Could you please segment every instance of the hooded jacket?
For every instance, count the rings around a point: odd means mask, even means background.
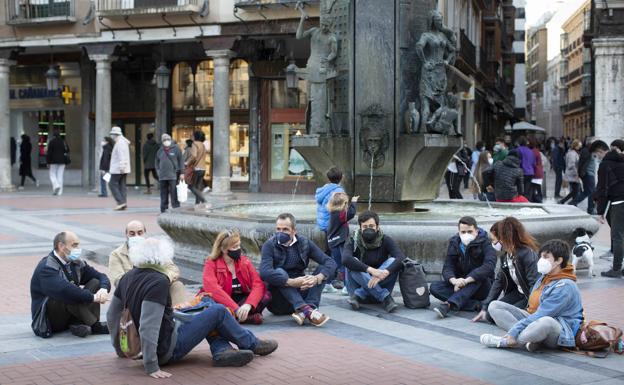
[[[564,177],[566,181],[575,183],[579,182],[579,171],[578,173],[579,157],[580,159],[578,152],[571,148],[566,154],[565,158],[566,166]]]
[[[143,169],[155,169],[155,160],[156,154],[159,148],[159,144],[153,138],[148,140],[147,140],[143,146]]]
[[[494,192],[496,200],[511,200],[518,196],[523,194],[524,190],[524,174],[520,166],[520,159],[516,156],[514,152],[510,152],[510,154],[502,161],[495,163],[492,169],[485,172],[484,174],[490,173],[490,175],[484,175],[484,180],[486,185],[491,185],[493,180]]]
[[[611,151],[606,154],[604,158],[600,163],[598,170],[598,180],[596,190],[592,196],[597,203],[597,213],[604,216],[608,201],[615,202],[624,200],[624,155],[615,151]]]
[[[131,174],[130,153],[129,147],[130,143],[128,139],[123,136],[119,136],[119,138],[116,142],[114,146],[112,151],[110,164],[110,168],[109,172],[112,174]]]
[[[513,260],[513,264],[516,272],[516,276],[520,284],[524,296],[528,302],[528,297],[535,283],[541,277],[537,271],[537,262],[539,257],[535,251],[527,247],[522,247],[516,251],[516,255]],[[516,290],[518,290],[518,286],[512,278],[509,267],[507,263],[507,252],[500,256],[500,268],[492,285],[489,293],[487,297],[482,303],[482,309],[486,310],[491,302],[498,299],[501,293],[507,294]]]
[[[496,253],[484,229],[478,228],[478,234],[475,240],[474,240],[465,247],[465,253],[461,249],[461,240],[458,233],[450,238],[446,259],[443,267],[442,274],[444,281],[447,282],[452,278],[464,278],[471,277],[476,281],[493,280],[496,266]]]
[[[526,146],[519,146],[517,150],[520,156],[522,170],[526,176],[531,176],[535,175],[535,171],[536,159],[535,155],[531,149]]]
[[[315,198],[317,203],[317,224],[320,230],[326,232],[329,224],[330,215],[327,209],[327,204],[333,193],[338,192],[345,193],[344,189],[338,184],[328,183],[321,187],[316,190]]]

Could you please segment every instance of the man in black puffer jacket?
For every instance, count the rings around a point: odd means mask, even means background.
[[[483,175],[484,183],[489,191],[493,187],[495,197],[497,202],[529,202],[523,197],[524,189],[524,174],[521,167],[521,163],[519,153],[515,149],[510,151],[507,157],[502,161],[495,163],[493,167],[485,171]]]
[[[597,158],[602,159],[598,171],[598,183],[593,197],[597,204],[597,212],[600,216],[600,221],[604,223],[605,219],[609,222],[611,230],[611,240],[613,255],[613,266],[611,270],[601,273],[602,276],[614,278],[618,278],[622,277],[622,263],[624,255],[624,140],[616,140],[611,143],[611,152],[603,141],[598,140],[592,143],[590,150]]]
[[[443,280],[431,283],[430,290],[431,294],[444,303],[433,309],[440,318],[445,318],[450,310],[457,311],[461,310],[480,311],[480,302],[487,297],[493,280],[496,263],[496,253],[485,230],[478,228],[475,218],[466,216],[460,219],[458,225],[458,233],[450,239],[448,248],[447,257],[442,272]]]

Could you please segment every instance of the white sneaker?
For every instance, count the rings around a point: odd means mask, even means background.
[[[326,284],[324,287],[322,292],[325,293],[336,293],[338,290],[334,288],[331,284]]]
[[[17,190],[24,190],[24,186],[18,186]]]
[[[310,315],[309,318],[310,323],[315,326],[319,327],[325,324],[330,318],[326,315],[322,313],[318,310],[314,309]]]
[[[342,289],[340,294],[344,296],[348,296],[349,294],[346,287],[346,286],[342,288],[344,289]]]
[[[41,185],[40,184],[38,180],[36,180],[35,184],[37,188]]]
[[[496,336],[492,334],[482,334],[480,338],[480,343],[490,348],[500,348],[501,342],[503,339],[503,337]]]

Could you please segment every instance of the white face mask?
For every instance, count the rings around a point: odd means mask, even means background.
[[[106,141],[102,141],[101,144],[101,146],[104,146],[108,143]]]
[[[547,260],[543,258],[540,258],[537,263],[537,271],[541,274],[549,274],[552,270],[554,266]]]
[[[171,141],[169,140],[165,140],[164,142],[163,140],[163,145],[166,147],[170,147],[171,145]]]
[[[488,158],[488,162],[491,166],[494,162],[493,158]]]
[[[132,237],[129,237],[127,243],[128,241],[128,247],[129,249],[141,243],[145,240],[144,237],[140,236],[136,236]]]
[[[497,251],[501,251],[502,249],[502,244],[499,242],[495,242],[497,243],[492,243],[492,247]]]
[[[461,241],[465,246],[469,245],[469,244],[476,239],[475,235],[466,233],[464,234],[459,234]]]

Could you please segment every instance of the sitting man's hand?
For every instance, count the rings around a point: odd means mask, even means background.
[[[236,310],[236,316],[239,322],[244,322],[247,320],[250,310],[251,312],[252,306],[249,304],[245,304],[241,306]]]
[[[380,275],[379,273],[378,278],[380,278],[380,281],[382,281],[388,277],[390,273],[387,269],[383,269],[385,270],[380,270]]]
[[[368,288],[372,288],[376,286],[381,280],[381,279],[377,277],[374,277],[370,279],[368,283]]]
[[[304,279],[302,286],[301,285],[300,290],[306,290],[311,288],[317,285],[318,283],[317,277],[312,275],[308,275],[303,277]]]
[[[155,372],[148,374],[153,378],[168,378],[172,376],[172,374],[161,370],[159,370]]]
[[[487,321],[487,313],[485,310],[481,310],[474,318],[472,318],[471,322]]]
[[[287,287],[301,288],[305,281],[306,277],[304,276],[300,277],[294,278],[289,278],[286,283]]]
[[[106,289],[102,288],[101,287],[94,295],[94,301],[92,302],[97,302],[101,304],[105,304],[108,300],[108,293]]]

